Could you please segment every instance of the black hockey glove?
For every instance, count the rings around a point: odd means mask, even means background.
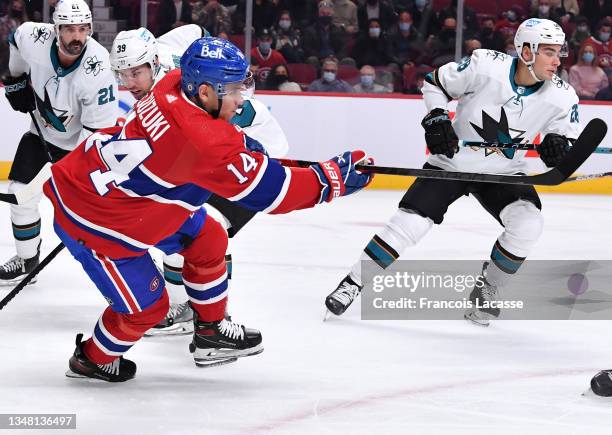
[[[36,110],[34,92],[30,84],[28,75],[25,73],[18,77],[12,77],[7,75],[2,78],[2,81],[5,87],[5,95],[13,109],[20,112],[26,113]]]
[[[568,139],[564,136],[552,133],[548,133],[545,137],[542,143],[540,144],[538,149],[540,157],[547,167],[555,167],[561,162],[569,150],[569,144]]]
[[[433,154],[442,154],[451,159],[457,150],[457,142],[458,138],[453,128],[447,111],[440,108],[435,108],[422,120],[421,124],[425,131],[425,138],[428,149]]]

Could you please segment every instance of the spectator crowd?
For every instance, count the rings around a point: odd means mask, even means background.
[[[377,93],[399,92],[419,94],[425,75],[435,68],[455,58],[457,22],[457,0],[253,0],[253,47],[251,53],[251,69],[255,75],[257,89],[297,92],[301,91]],[[479,48],[492,49],[516,56],[513,40],[515,31],[524,19],[534,17],[551,19],[562,26],[567,36],[569,53],[559,68],[558,75],[573,86],[581,99],[612,100],[612,0],[465,0],[462,54],[467,55]],[[245,40],[246,0],[148,0],[148,27],[158,36],[180,25],[193,23],[203,26],[213,35],[229,39],[243,49]],[[8,60],[7,36],[23,21],[41,19],[42,0],[0,0],[0,68],[5,72]],[[125,18],[131,29],[139,26],[139,0],[110,0],[117,18]],[[49,0],[51,7],[57,0]]]

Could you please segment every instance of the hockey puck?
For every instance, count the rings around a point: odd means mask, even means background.
[[[572,294],[577,296],[585,293],[588,288],[588,278],[583,274],[577,273],[571,275],[568,280],[567,285],[569,290]]]

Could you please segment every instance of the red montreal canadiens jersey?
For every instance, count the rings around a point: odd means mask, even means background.
[[[321,193],[320,183],[312,169],[287,168],[262,154],[249,152],[245,147],[244,135],[240,129],[221,119],[214,119],[186,98],[180,88],[180,69],[169,73],[148,95],[138,102],[123,127],[105,129],[91,135],[72,152],[52,167],[52,178],[45,184],[44,191],[54,204],[56,222],[72,237],[81,241],[88,247],[114,258],[138,255],[176,232],[187,219],[214,193],[234,201],[250,209],[270,213],[283,213],[293,210],[311,207],[317,202]]]

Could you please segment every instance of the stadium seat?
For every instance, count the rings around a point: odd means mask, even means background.
[[[153,34],[157,35],[158,29],[158,13],[160,2],[153,0],[149,0],[147,3],[147,27]]]
[[[479,15],[498,15],[498,2],[489,0],[466,0],[465,4],[473,9]]]
[[[359,74],[359,69],[354,66],[348,65],[338,65],[338,71],[337,78],[346,81],[351,84],[356,84],[359,80],[360,72]]]
[[[415,82],[416,76],[416,67],[413,65],[409,66],[406,66],[403,70],[403,74],[402,78],[403,84],[402,83],[403,89],[404,90],[412,89],[411,88]]]
[[[240,49],[243,50],[245,49],[245,35],[243,34],[231,34],[233,35],[229,35],[229,40]]]
[[[499,13],[505,12],[511,9],[512,6],[516,5],[521,6],[527,14],[529,10],[529,0],[497,0],[497,4]]]
[[[292,81],[297,82],[303,88],[305,88],[317,78],[317,72],[314,66],[309,64],[301,63],[297,63],[295,64],[288,64],[289,75],[290,75]]]
[[[451,4],[451,0],[433,0],[433,3],[432,8],[434,12],[436,12],[447,7]]]

